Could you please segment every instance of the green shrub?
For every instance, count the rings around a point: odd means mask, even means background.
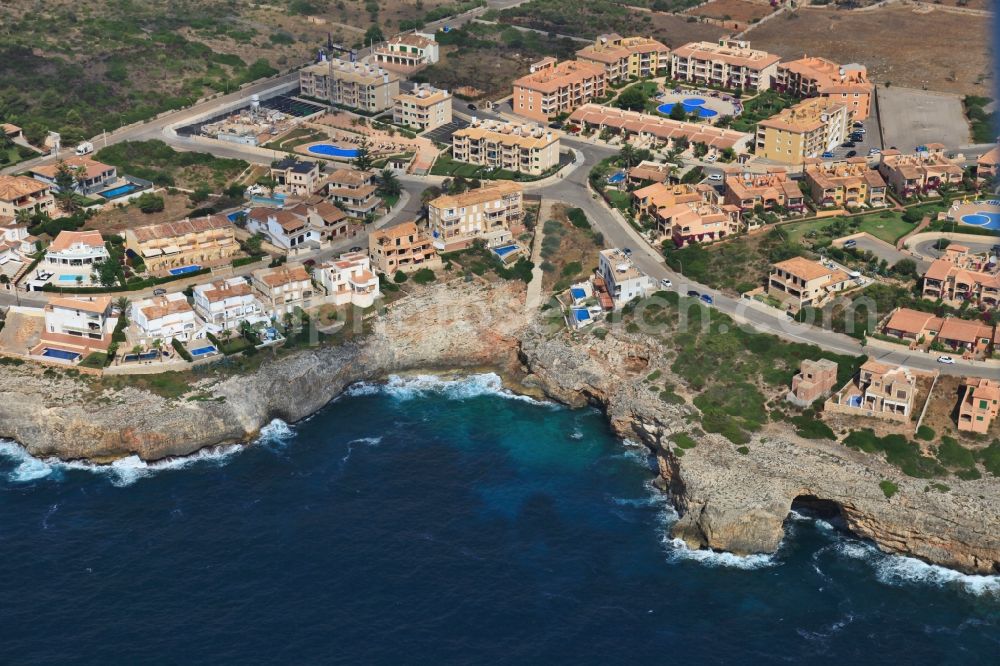
[[[739,454],[744,455],[748,455],[750,451],[748,447],[744,446],[739,446],[736,450]]]
[[[871,429],[864,429],[859,431],[853,431],[843,440],[846,446],[870,453],[882,452],[885,456],[886,461],[900,469],[904,474],[917,478],[930,478],[944,475],[947,471],[937,460],[921,454],[919,446],[898,433],[879,438]]]
[[[419,285],[426,285],[435,281],[436,277],[432,269],[426,268],[422,268],[413,273],[413,278],[414,282]]]
[[[888,480],[883,480],[878,484],[887,499],[888,499],[895,495],[898,491],[898,485]]]
[[[672,439],[677,446],[683,449],[689,449],[697,447],[697,442],[692,437],[686,433],[680,432],[682,433],[676,433],[672,435]]]
[[[188,351],[180,341],[175,338],[171,340],[171,344],[175,350],[181,358],[188,362],[192,362],[192,357]]]
[[[925,441],[932,441],[935,439],[936,435],[935,431],[927,425],[923,425],[917,430],[916,435],[917,437]]]
[[[604,340],[608,334],[608,330],[604,328],[594,328],[592,334],[600,340]]]
[[[796,434],[801,437],[808,439],[821,439],[836,440],[835,434],[830,427],[818,418],[814,417],[810,418],[805,415],[801,415],[792,418],[791,421],[796,428]]]
[[[954,469],[959,468],[966,469],[975,467],[975,459],[971,450],[965,448],[953,438],[948,436],[943,436],[936,450],[936,456],[939,462],[946,467]]]
[[[646,381],[653,382],[657,380],[662,374],[661,370],[657,369],[652,372],[646,377]]]
[[[404,283],[408,280],[408,276],[405,272],[401,271],[397,271],[395,274],[393,279],[395,283],[400,284]]]
[[[567,216],[570,221],[575,227],[583,229],[590,229],[590,224],[584,211],[579,208],[572,208],[567,211]]]
[[[988,447],[976,452],[975,456],[984,466],[989,473],[994,476],[1000,477],[1000,440],[995,439]]]

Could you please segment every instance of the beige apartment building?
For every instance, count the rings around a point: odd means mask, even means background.
[[[792,180],[783,168],[774,168],[762,173],[744,172],[727,176],[725,187],[725,201],[745,212],[754,210],[757,206],[761,206],[766,210],[782,207],[793,212],[802,212],[805,207],[804,196],[796,182]]]
[[[289,156],[273,164],[270,168],[270,177],[274,179],[279,189],[297,196],[309,196],[320,186],[321,170],[319,164],[315,162],[300,160]]]
[[[404,125],[423,131],[430,130],[452,122],[452,95],[446,90],[437,89],[427,84],[417,84],[412,93],[400,93],[395,99],[393,109],[393,123]]]
[[[670,49],[655,39],[640,36],[622,37],[616,34],[599,35],[594,43],[576,52],[577,60],[596,64],[604,68],[609,83],[631,79],[665,75],[670,65]]]
[[[557,166],[560,158],[560,132],[533,124],[474,119],[470,126],[457,131],[452,136],[452,156],[459,161],[534,175],[540,175]]]
[[[819,262],[800,257],[795,257],[774,264],[768,280],[767,293],[788,305],[790,310],[797,311],[806,306],[819,307],[833,293],[844,290],[852,283],[847,273],[842,270],[825,266]]]
[[[781,111],[776,115],[757,124],[756,153],[761,158],[792,165],[802,165],[807,158],[816,158],[845,141],[850,129],[850,111],[844,104],[821,97],[808,99]]]
[[[266,313],[273,317],[279,317],[284,314],[293,312],[297,308],[305,309],[311,306],[314,291],[311,277],[302,264],[286,264],[272,268],[264,268],[253,271],[251,279],[251,286]]]
[[[925,145],[924,150],[909,154],[903,154],[894,149],[885,150],[881,155],[878,170],[887,183],[900,197],[905,198],[922,194],[936,193],[942,185],[962,183],[963,169],[944,155],[944,145],[937,143]]]
[[[707,185],[700,185],[655,183],[634,191],[632,195],[636,207],[642,214],[649,215],[655,223],[659,239],[671,239],[676,247],[683,247],[693,242],[705,244],[717,241],[737,233],[740,228],[740,211],[737,207],[725,204],[714,189]]]
[[[984,257],[982,262],[954,262],[944,258],[935,259],[924,273],[922,284],[922,297],[931,300],[940,300],[953,304],[960,304],[965,301],[982,304],[994,308],[1000,305],[1000,274],[986,270],[994,265],[987,264]]]
[[[148,272],[170,271],[170,269],[211,266],[227,262],[239,253],[240,247],[236,239],[234,225],[223,215],[213,215],[205,217],[137,227],[125,231],[125,247],[141,257]]]
[[[517,114],[543,123],[562,113],[570,113],[580,106],[606,94],[607,75],[603,66],[592,62],[578,61],[557,62],[554,58],[546,58],[531,65],[531,72],[513,82],[512,110]]]
[[[749,42],[722,38],[718,43],[706,42],[693,42],[677,48],[671,54],[671,75],[673,79],[699,84],[707,84],[732,89],[763,91],[768,89],[775,74],[780,57],[760,50],[750,49]]]
[[[344,168],[336,170],[329,175],[322,191],[327,198],[353,219],[362,220],[377,213],[383,203],[382,199],[377,195],[377,187],[370,172]]]
[[[524,213],[523,200],[523,186],[511,181],[498,181],[493,184],[456,195],[447,195],[436,198],[428,203],[429,225],[435,248],[442,253],[468,248],[476,239],[481,239],[491,248],[510,243],[522,230]]]
[[[49,185],[28,177],[4,175],[0,174],[0,220],[5,218],[14,219],[23,211],[30,214],[41,213],[46,213],[51,215],[55,213],[55,201]]]
[[[823,97],[846,105],[851,112],[852,120],[863,120],[869,116],[874,85],[868,78],[866,67],[857,63],[842,65],[821,57],[804,57],[798,60],[778,63],[772,88],[782,92],[788,92],[803,97]]]
[[[441,264],[429,234],[418,228],[415,222],[409,221],[388,229],[377,230],[369,235],[369,253],[374,269],[388,276],[394,275],[397,271],[410,272],[423,268],[435,268]]]
[[[845,161],[827,162],[820,160],[806,160],[805,173],[805,182],[809,185],[811,198],[819,207],[884,207],[886,203],[886,183],[878,171],[870,168],[865,158],[858,156]]]
[[[300,94],[310,97],[327,101],[332,104],[357,109],[369,113],[377,113],[393,108],[393,100],[399,95],[399,79],[397,75],[378,66],[336,59],[333,59],[302,68],[299,72]]]

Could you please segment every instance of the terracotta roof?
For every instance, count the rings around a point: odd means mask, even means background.
[[[514,88],[521,87],[544,93],[555,92],[560,88],[575,84],[586,79],[604,77],[604,68],[600,65],[585,61],[562,61],[551,67],[544,68],[517,79],[513,83]]]
[[[430,201],[428,205],[437,208],[457,207],[466,206],[492,201],[515,193],[519,194],[523,192],[523,187],[518,183],[511,181],[498,181],[492,184],[454,195],[444,195]]]
[[[251,293],[250,286],[244,281],[235,282],[231,284],[222,279],[208,284],[209,288],[201,290],[204,296],[209,302],[217,302],[229,298],[249,295]]]
[[[18,176],[0,175],[0,200],[7,201],[12,201],[35,193],[47,191],[49,186],[45,184],[28,177]]]
[[[307,271],[300,263],[296,265],[286,265],[271,269],[262,269],[254,272],[254,277],[262,282],[272,288],[285,285],[294,282],[308,281],[311,279]]]
[[[31,168],[30,172],[50,179],[54,179],[58,172],[60,163],[64,163],[71,169],[83,168],[86,179],[94,179],[116,168],[84,156],[73,156],[57,162]]]
[[[338,169],[329,175],[327,180],[331,184],[337,184],[356,187],[365,185],[371,181],[371,174],[368,172],[349,169]]]
[[[175,314],[194,311],[186,298],[173,296],[162,295],[160,296],[155,296],[142,302],[141,309],[147,320],[152,320],[161,318],[171,314]]]
[[[53,307],[57,307],[67,309],[79,310],[99,314],[106,312],[110,308],[111,302],[111,296],[96,296],[94,297],[58,297],[50,299],[48,304]]]
[[[131,230],[138,242],[146,242],[159,239],[177,238],[190,234],[213,230],[229,230],[234,232],[234,227],[226,217],[213,215],[200,218],[148,225],[137,227]]]
[[[51,252],[59,252],[68,249],[75,244],[80,244],[95,248],[104,248],[104,241],[100,232],[95,230],[83,231],[74,231],[62,230],[56,237],[47,250]]]
[[[907,308],[900,308],[895,311],[886,324],[884,328],[910,334],[915,337],[927,331],[939,331],[943,322],[941,318],[937,317],[931,313],[923,312]]]
[[[843,272],[836,269],[830,269],[818,262],[807,259],[803,257],[794,257],[790,259],[775,263],[774,267],[785,271],[794,276],[807,281],[818,279],[824,277],[828,277],[835,280],[840,273],[844,278],[848,277]]]
[[[975,343],[981,338],[991,339],[993,334],[993,329],[979,322],[969,321],[951,317],[945,319],[938,334],[939,339],[951,340],[969,344]]]
[[[744,66],[759,70],[778,62],[780,57],[764,51],[753,49],[702,41],[689,43],[674,49],[673,54],[679,57],[694,58],[700,60],[725,62],[731,65]]]

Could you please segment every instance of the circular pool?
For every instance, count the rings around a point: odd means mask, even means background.
[[[717,111],[702,106],[705,102],[699,99],[692,98],[681,101],[681,105],[686,114],[691,115],[696,115],[701,118],[711,118],[718,115]],[[676,103],[664,103],[657,107],[657,111],[663,114],[669,115]],[[698,102],[693,104],[688,102]]]
[[[704,106],[706,103],[705,99],[694,97],[690,98],[682,99],[682,104],[685,108],[692,107],[697,107]]]
[[[982,211],[964,215],[960,218],[962,223],[991,229],[1000,229],[1000,213]]]
[[[356,158],[359,154],[359,150],[355,148],[347,148],[341,147],[331,144],[315,144],[308,147],[307,151],[313,154],[329,157],[342,158]]]

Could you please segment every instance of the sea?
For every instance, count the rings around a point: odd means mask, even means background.
[[[667,535],[676,515],[654,484],[655,464],[642,447],[615,439],[599,411],[566,408],[509,393],[494,374],[461,377],[394,377],[386,384],[359,384],[304,423],[271,422],[258,441],[153,464],[130,458],[105,466],[34,459],[11,441],[0,445],[0,664],[676,664],[768,663],[853,664],[996,664],[1000,659],[1000,577],[966,575],[905,557],[887,555],[820,518],[792,512],[778,553],[748,557],[688,550]]]

